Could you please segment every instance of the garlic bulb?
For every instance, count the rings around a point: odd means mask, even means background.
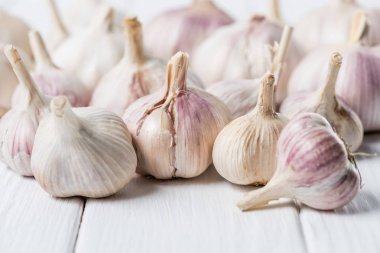
[[[287,119],[273,110],[274,104],[273,98],[275,77],[271,74],[266,74],[261,81],[260,95],[257,101],[257,106],[248,114],[234,120],[229,124],[220,132],[215,141],[212,155],[215,168],[222,177],[235,184],[248,185],[265,185],[271,178],[276,168],[276,161],[275,152],[279,135],[287,121]]]
[[[349,38],[351,27],[351,21],[357,11],[362,10],[355,0],[332,0],[334,1],[329,1],[327,5],[313,11],[305,16],[298,24],[295,28],[294,37],[296,42],[303,54],[307,53],[316,48],[323,45],[338,44],[345,43]],[[376,27],[373,31],[375,33],[372,39],[372,44],[376,44],[380,43],[380,34],[376,31],[380,28],[377,24]],[[371,15],[371,23],[376,24],[380,22],[379,16],[377,16],[375,10],[374,15]]]
[[[359,190],[360,180],[359,174],[353,167],[352,161],[344,143],[333,130],[327,121],[320,115],[313,113],[306,113],[299,115],[287,124],[283,130],[280,137],[277,150],[278,168],[273,177],[265,187],[248,193],[238,204],[239,208],[243,210],[247,210],[257,208],[266,205],[269,201],[284,197],[296,199],[305,204],[313,208],[323,210],[329,210],[339,208],[350,202],[355,196]]]
[[[123,38],[120,33],[113,30],[112,23],[113,12],[111,8],[106,7],[98,18],[98,23],[95,23],[86,30],[80,33],[74,34],[65,40],[54,53],[52,56],[54,62],[60,67],[79,77],[80,80],[89,88],[93,90],[101,77],[119,62],[123,54]]]
[[[167,60],[175,53],[180,50],[185,51],[191,54],[196,47],[209,35],[220,27],[232,23],[233,19],[214,4],[212,0],[192,0],[192,4],[186,7],[165,12],[154,18],[146,27],[144,34],[145,42],[148,52],[154,56]]]
[[[341,67],[340,74],[336,83],[336,93],[358,115],[362,122],[365,131],[371,131],[380,130],[380,100],[376,98],[380,97],[380,79],[376,70],[380,67],[380,47],[368,47],[368,38],[367,36],[371,29],[368,23],[367,15],[363,12],[358,12],[355,17],[352,27],[353,27],[350,40],[345,47],[341,48],[343,58],[345,59]],[[327,70],[326,61],[331,53],[337,49],[337,47],[324,47],[312,52],[302,60],[293,73],[289,83],[289,94],[293,94],[302,91],[314,91],[320,88],[324,83],[323,79],[326,75]]]
[[[268,20],[264,17],[260,16],[255,16],[248,22],[242,22],[223,27],[218,30],[205,40],[197,49],[194,54],[192,65],[194,71],[208,87],[217,81],[236,79],[251,79],[258,78],[265,74],[271,68],[272,62],[272,56],[266,47],[280,41],[282,33],[282,27],[278,24]],[[278,84],[280,90],[286,92],[286,87],[290,74],[294,68],[298,61],[298,53],[290,40],[288,56],[284,58],[286,65]]]
[[[27,36],[29,29],[28,25],[25,22],[18,18],[5,12],[4,10],[0,9],[0,43],[5,43],[13,44],[18,47],[19,47],[30,56],[32,56],[30,47],[28,42],[28,38]]]
[[[218,82],[210,86],[207,91],[219,98],[225,103],[230,110],[234,119],[246,114],[256,106],[260,85],[260,79],[239,79],[237,80],[229,80]],[[269,48],[272,60],[271,61],[271,71],[276,73],[275,99],[277,105],[283,100],[286,95],[287,90],[285,82],[280,82],[285,65],[284,60],[292,30],[291,27],[286,26],[283,33],[280,44],[275,44],[274,48]]]
[[[160,179],[169,179],[175,177],[190,178],[200,175],[211,163],[211,156],[213,144],[218,133],[230,120],[230,112],[220,100],[204,91],[197,88],[187,87],[186,79],[188,64],[188,57],[186,53],[179,52],[170,59],[168,66],[166,87],[151,95],[143,97],[130,105],[123,118],[132,134],[134,144],[137,150],[138,162],[137,172],[141,174],[148,174]]]
[[[71,103],[76,107],[87,106],[89,103],[91,96],[90,90],[78,79],[73,74],[69,74],[55,66],[51,59],[43,41],[39,33],[35,31],[31,31],[29,34],[29,38],[36,64],[35,70],[31,74],[36,86],[41,93],[48,97],[52,97],[60,95],[66,95]],[[24,99],[25,94],[28,93],[28,89],[24,85],[19,85],[16,89],[13,96],[12,103],[15,106],[19,101]]]
[[[114,194],[126,185],[132,178],[135,173],[137,158],[131,142],[131,137],[122,119],[110,112],[100,109],[91,107],[71,108],[69,101],[66,97],[60,96],[52,99],[50,106],[51,113],[42,119],[36,133],[31,160],[32,171],[37,181],[43,189],[53,196],[60,197],[82,196],[95,198],[104,197]]]
[[[0,122],[0,144],[1,150],[0,157],[3,162],[9,166],[12,170],[21,175],[28,176],[32,176],[32,173],[30,165],[30,159],[35,135],[39,121],[46,109],[48,104],[46,98],[38,92],[33,81],[26,68],[17,51],[12,45],[6,46],[4,51],[21,85],[25,86],[28,91],[25,95],[24,99],[14,107],[7,112],[2,118]]]
[[[286,98],[281,106],[280,112],[289,118],[292,118],[301,113],[306,112],[315,112],[325,117],[336,131],[337,133],[345,142],[352,151],[357,150],[361,144],[363,139],[363,126],[358,116],[343,102],[335,95],[335,86],[340,68],[342,63],[342,58],[339,53],[335,53],[331,56],[327,78],[325,82],[325,85],[320,91],[308,93],[308,92],[295,94]]]

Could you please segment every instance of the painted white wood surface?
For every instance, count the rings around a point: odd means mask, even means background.
[[[0,253],[17,253],[30,252],[63,253],[73,252],[82,214],[83,206],[84,201],[78,198],[64,199],[57,199],[50,196],[41,189],[33,178],[26,178],[17,175],[7,168],[4,164],[0,163]]]

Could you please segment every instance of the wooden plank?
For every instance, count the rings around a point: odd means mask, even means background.
[[[362,175],[363,187],[358,195],[350,204],[338,210],[331,212],[321,212],[302,206],[300,215],[309,253],[331,252],[360,253],[364,252],[369,253],[376,253],[380,252],[380,165],[380,157],[375,158],[362,158],[357,160],[358,166]],[[365,142],[360,151],[380,154],[380,135],[370,135],[365,137]]]
[[[305,248],[297,210],[292,202],[283,203],[280,207],[243,213],[235,206],[235,202],[249,189],[235,186],[225,181],[216,173],[215,169],[211,168],[199,177],[191,180],[180,179],[169,181],[159,181],[151,178],[137,177],[121,192],[110,198],[98,200],[88,200],[86,206],[76,248],[76,252],[169,252],[305,252]]]
[[[57,199],[50,196],[41,189],[33,178],[20,177],[0,163],[0,252],[14,253],[31,252],[55,252],[60,253],[73,252],[79,227],[83,208],[83,200],[78,198],[64,199]]]

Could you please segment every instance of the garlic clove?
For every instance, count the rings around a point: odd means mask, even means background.
[[[335,93],[335,87],[342,62],[342,56],[338,53],[333,53],[330,60],[328,74],[325,82],[325,86],[320,89],[320,91],[314,92],[310,92],[298,93],[288,97],[284,101],[281,106],[280,112],[290,119],[303,112],[315,112],[325,117],[352,151],[357,150],[361,144],[363,139],[363,126],[359,118],[356,113],[337,97]]]
[[[344,143],[333,130],[325,118],[318,114],[312,113],[305,113],[299,115],[289,122],[282,132],[277,146],[278,168],[270,182],[263,188],[249,192],[238,204],[238,207],[243,210],[249,210],[264,206],[270,201],[283,197],[295,199],[313,208],[323,210],[329,210],[341,207],[348,203],[354,198],[358,191],[360,186],[360,176],[353,166],[350,156]]]
[[[271,178],[277,166],[276,161],[276,151],[277,141],[282,130],[287,121],[287,119],[274,111],[274,97],[273,99],[275,77],[271,74],[266,74],[261,81],[260,93],[258,97],[256,107],[249,113],[232,121],[219,133],[215,141],[212,155],[215,168],[222,177],[235,184],[246,185],[265,185]]]
[[[60,95],[66,95],[74,106],[79,107],[88,105],[90,100],[91,94],[90,90],[78,79],[74,76],[58,68],[52,61],[40,34],[35,31],[30,31],[29,36],[30,42],[36,63],[36,68],[31,74],[36,86],[42,94],[48,97],[52,97]],[[12,99],[12,104],[15,106],[25,95],[28,92],[24,85],[19,85],[14,92]]]
[[[94,198],[104,197],[114,194],[126,185],[134,175],[137,162],[136,154],[132,145],[130,135],[122,119],[110,112],[92,107],[72,108],[66,97],[54,97],[50,103],[51,113],[42,119],[36,133],[31,161],[32,171],[37,181],[43,189],[53,196],[58,197],[83,196]]]
[[[148,174],[160,179],[169,179],[175,177],[189,178],[197,176],[206,170],[211,162],[211,154],[214,141],[218,133],[230,120],[230,112],[220,100],[204,91],[197,88],[187,87],[188,54],[179,52],[168,62],[166,85],[160,90],[148,96],[142,97],[128,107],[123,117],[132,135],[135,146],[137,150],[138,162],[137,172],[141,174]]]
[[[123,54],[123,38],[121,34],[113,28],[112,22],[113,18],[113,10],[109,7],[104,7],[94,23],[83,32],[74,34],[66,39],[52,55],[53,61],[60,67],[75,75],[91,90],[95,88],[100,78],[119,62]]]
[[[27,35],[30,28],[26,23],[17,17],[9,14],[3,10],[0,10],[0,43],[6,43],[13,44],[18,47],[22,49],[26,53],[27,53],[29,57],[32,57],[31,50],[30,45],[29,47],[28,39]]]
[[[147,51],[154,56],[167,60],[175,53],[180,50],[182,50],[192,54],[193,50],[209,35],[220,27],[232,23],[233,19],[227,14],[216,6],[212,0],[193,0],[191,5],[181,8],[168,11],[158,15],[147,25],[144,34]]]
[[[1,150],[0,157],[3,162],[9,166],[12,170],[21,175],[28,176],[32,176],[32,172],[30,166],[30,158],[34,141],[35,133],[40,119],[47,109],[47,99],[39,93],[18,52],[13,46],[9,45],[5,47],[4,52],[8,59],[21,85],[25,86],[28,91],[18,105],[8,111],[2,118],[0,122],[0,146]]]

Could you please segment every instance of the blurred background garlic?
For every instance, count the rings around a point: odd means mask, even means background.
[[[320,46],[334,44],[340,44],[344,43],[349,39],[352,20],[356,12],[362,9],[357,2],[356,0],[333,0],[328,2],[328,4],[307,14],[298,24],[295,28],[294,37],[303,54],[305,54]],[[371,22],[370,22],[374,27],[371,45],[380,43],[380,32],[377,31],[380,29],[380,17],[375,14],[377,10],[365,10],[370,12],[374,11],[370,18]]]
[[[324,86],[319,90],[315,92],[305,92],[292,95],[286,98],[282,104],[280,112],[289,118],[293,118],[299,114],[305,112],[315,112],[325,117],[338,134],[345,142],[347,144],[351,151],[357,150],[361,144],[363,139],[363,127],[359,118],[356,113],[337,97],[335,91],[335,87],[342,61],[342,57],[338,52],[331,55],[327,77]]]
[[[332,210],[343,206],[350,202],[358,193],[360,185],[360,177],[353,164],[349,153],[347,152],[345,144],[333,130],[325,118],[318,114],[312,113],[305,113],[299,115],[288,123],[281,133],[278,143],[277,150],[278,167],[273,177],[265,187],[250,192],[238,203],[238,207],[243,210],[247,210],[257,208],[266,205],[269,201],[281,198],[290,198],[295,199],[313,208],[323,210]]]
[[[88,106],[91,96],[91,91],[76,77],[59,68],[53,63],[42,39],[40,34],[35,31],[29,31],[29,38],[36,64],[35,69],[31,74],[36,86],[41,93],[48,97],[52,97],[60,95],[64,95],[68,97],[69,100],[75,107]],[[14,92],[12,100],[12,104],[16,106],[20,100],[23,100],[25,95],[28,91],[25,86],[19,85]]]
[[[12,44],[20,48],[31,57],[32,57],[31,49],[29,45],[28,38],[28,32],[30,28],[26,23],[19,18],[9,14],[0,8],[0,44]]]
[[[368,19],[367,14],[361,11],[356,13],[352,24],[352,28],[350,40],[345,45],[327,46],[314,50],[307,55],[300,63],[294,71],[289,82],[288,93],[293,94],[302,91],[314,91],[320,88],[324,84],[324,80],[328,68],[327,59],[333,51],[341,51],[344,59],[336,85],[336,93],[359,117],[362,122],[365,131],[371,131],[380,130],[380,100],[376,98],[380,97],[380,79],[377,71],[380,66],[380,47],[371,47],[368,43],[368,35],[371,30]]]
[[[95,198],[104,197],[114,194],[126,185],[132,178],[135,173],[137,158],[131,142],[131,137],[122,119],[113,113],[100,109],[91,107],[71,108],[69,101],[66,97],[60,96],[52,99],[50,106],[51,113],[42,119],[36,133],[31,161],[32,171],[37,181],[43,189],[53,196],[58,197],[83,196]]]
[[[170,179],[176,177],[188,178],[195,177],[204,172],[211,163],[211,156],[213,144],[218,133],[231,119],[230,113],[223,103],[212,95],[198,88],[187,87],[188,54],[179,52],[168,62],[166,87],[152,94],[141,98],[129,106],[123,117],[132,135],[138,158],[137,173],[151,175],[159,179]]]
[[[65,40],[62,43],[52,55],[53,61],[60,67],[75,75],[92,91],[96,86],[101,77],[119,62],[123,55],[123,37],[121,33],[115,30],[112,22],[113,20],[113,10],[109,7],[104,7],[96,18],[97,22],[92,23],[85,31],[73,34]]]
[[[283,28],[276,22],[270,21],[263,16],[253,16],[250,21],[240,22],[221,28],[205,40],[197,49],[194,54],[192,65],[194,71],[208,87],[218,81],[233,79],[250,79],[259,78],[271,68],[272,62],[272,55],[268,49],[268,45],[272,45],[276,42],[280,42]],[[290,74],[294,68],[298,61],[298,53],[291,40],[289,42],[289,50],[287,55],[284,59],[286,66],[282,73],[282,78],[280,86],[284,85],[286,87]]]
[[[213,0],[192,0],[192,3],[188,6],[178,9],[170,10],[158,15],[145,27],[144,36],[148,53],[154,56],[167,60],[178,51],[184,51],[192,55],[192,51],[209,35],[220,27],[232,23],[233,19],[227,14],[216,6]]]
[[[271,178],[277,167],[276,152],[277,142],[281,132],[287,121],[287,119],[274,111],[274,85],[275,79],[272,74],[266,74],[261,81],[260,93],[258,98],[256,107],[249,113],[232,121],[219,133],[215,141],[212,155],[215,168],[222,177],[233,183],[243,185],[265,185]]]
[[[28,176],[32,176],[32,173],[30,165],[30,158],[33,146],[35,135],[39,121],[47,109],[48,104],[47,100],[43,95],[39,93],[17,50],[12,45],[6,46],[4,51],[21,85],[28,91],[20,102],[13,107],[1,118],[0,125],[0,143],[1,151],[0,155],[1,161],[8,165],[12,170],[21,175]]]

